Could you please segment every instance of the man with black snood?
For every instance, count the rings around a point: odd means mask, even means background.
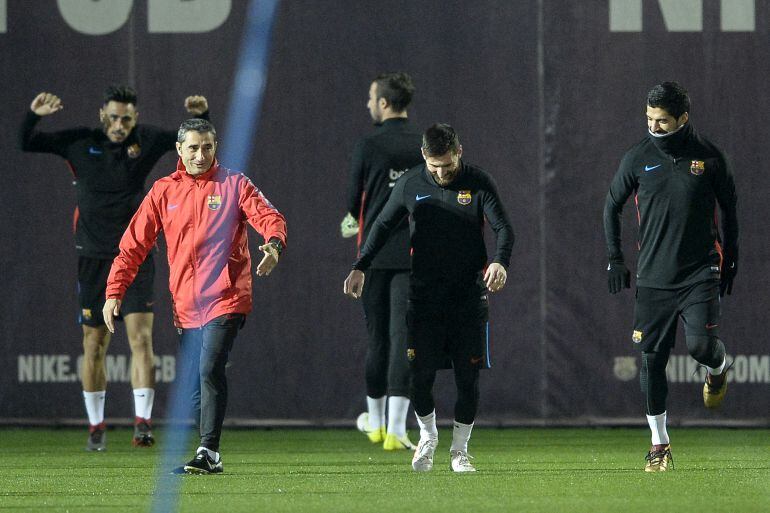
[[[406,422],[409,406],[409,371],[406,353],[406,324],[407,294],[410,264],[408,223],[405,217],[395,229],[366,272],[367,285],[362,298],[368,335],[365,370],[367,411],[358,416],[357,427],[374,443],[381,443],[385,450],[415,449],[406,432]],[[377,216],[383,209],[399,177],[407,170],[423,162],[420,152],[421,134],[409,120],[407,110],[415,90],[411,77],[407,73],[398,72],[380,74],[370,85],[367,106],[370,116],[377,126],[373,132],[360,140],[355,148],[352,161],[348,199],[348,212],[341,226],[343,238],[358,235],[358,250],[367,238]]]
[[[639,228],[639,252],[636,280],[637,289],[632,339],[641,351],[640,381],[645,400],[647,417],[652,433],[652,446],[646,457],[645,472],[666,471],[673,467],[669,436],[666,429],[667,411],[666,407],[667,389],[666,366],[675,341],[678,318],[684,323],[686,345],[690,355],[707,369],[702,395],[706,408],[717,408],[721,403],[727,389],[725,347],[719,336],[720,296],[731,293],[738,262],[738,228],[735,185],[731,168],[723,153],[694,129],[689,119],[690,101],[687,91],[675,82],[663,82],[648,92],[646,113],[649,134],[626,153],[611,184],[604,208],[604,226],[608,249],[608,269],[609,291],[614,294],[630,286],[630,276],[621,247],[621,212],[626,201],[633,194],[635,198]],[[721,217],[721,235],[717,223],[717,217]]]
[[[476,470],[470,462],[467,447],[478,406],[479,392],[479,369],[489,366],[487,331],[488,308],[487,293],[497,291],[504,287],[514,239],[513,231],[498,195],[495,182],[487,172],[461,161],[462,147],[453,128],[445,124],[435,124],[423,133],[422,148],[424,164],[408,170],[397,182],[387,203],[377,218],[358,259],[344,283],[344,292],[355,299],[361,296],[365,281],[364,272],[387,240],[389,234],[408,214],[410,223],[411,265],[407,318],[408,332],[407,357],[410,363],[412,401],[420,428],[420,440],[412,461],[414,471],[431,471],[438,440],[435,409],[432,390],[437,370],[452,363],[457,391],[453,439],[450,451],[451,469],[456,472],[471,472]],[[496,251],[489,266],[483,237],[484,225],[487,220],[496,236]]]

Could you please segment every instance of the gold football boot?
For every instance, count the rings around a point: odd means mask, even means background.
[[[666,445],[661,449],[657,450],[653,447],[648,453],[645,458],[647,462],[644,468],[645,472],[664,472],[674,468],[670,445]]]

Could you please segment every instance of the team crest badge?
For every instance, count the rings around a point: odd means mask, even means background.
[[[634,330],[632,336],[632,338],[633,342],[638,344],[642,341],[642,337],[643,335],[642,331]]]
[[[221,199],[221,195],[208,195],[207,200],[207,205],[210,210],[214,210],[214,211],[218,210],[221,206],[222,201]]]
[[[466,190],[461,190],[459,191],[458,192],[457,199],[458,203],[462,205],[466,205],[470,204],[472,199],[471,192],[472,191]]]
[[[127,148],[127,153],[128,157],[134,159],[139,157],[141,153],[141,148],[139,144],[135,143],[134,143]]]
[[[692,160],[691,163],[690,170],[691,174],[696,175],[694,176],[699,176],[703,174],[705,170],[705,161]]]
[[[91,320],[92,318],[92,310],[90,309],[82,309],[82,315],[83,319],[87,320]]]
[[[618,380],[625,381],[632,381],[637,375],[637,366],[635,357],[629,357],[626,356],[622,357],[614,357],[613,373]]]
[[[411,348],[408,348],[407,351],[407,357],[409,361],[413,361],[415,358],[415,349]]]

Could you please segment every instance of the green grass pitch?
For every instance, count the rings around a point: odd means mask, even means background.
[[[651,512],[770,512],[770,430],[672,428],[674,471],[652,475],[641,471],[649,441],[648,429],[526,429],[475,429],[469,448],[479,472],[455,476],[448,468],[451,431],[442,429],[433,472],[418,475],[410,469],[410,452],[387,453],[354,430],[224,430],[222,450],[225,474],[208,476],[180,476],[180,511],[187,512],[451,512]],[[131,432],[127,429],[108,430],[108,452],[91,454],[84,451],[85,430],[11,429],[0,429],[0,512],[149,512],[162,446],[137,450],[129,444]],[[193,446],[173,463],[182,463],[192,457]],[[163,430],[157,429],[159,444],[163,443]]]

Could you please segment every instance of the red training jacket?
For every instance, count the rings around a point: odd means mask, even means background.
[[[276,238],[286,245],[286,220],[245,175],[220,166],[216,160],[207,172],[197,177],[188,174],[180,160],[174,173],[155,182],[131,220],[120,242],[120,253],[113,261],[107,283],[106,298],[122,299],[128,286],[133,282],[139,267],[155,243],[161,228],[165,235],[170,269],[169,286],[173,301],[175,326],[185,328],[199,328],[214,318],[227,313],[250,313],[252,306],[251,262],[247,241],[246,222],[266,239]]]

